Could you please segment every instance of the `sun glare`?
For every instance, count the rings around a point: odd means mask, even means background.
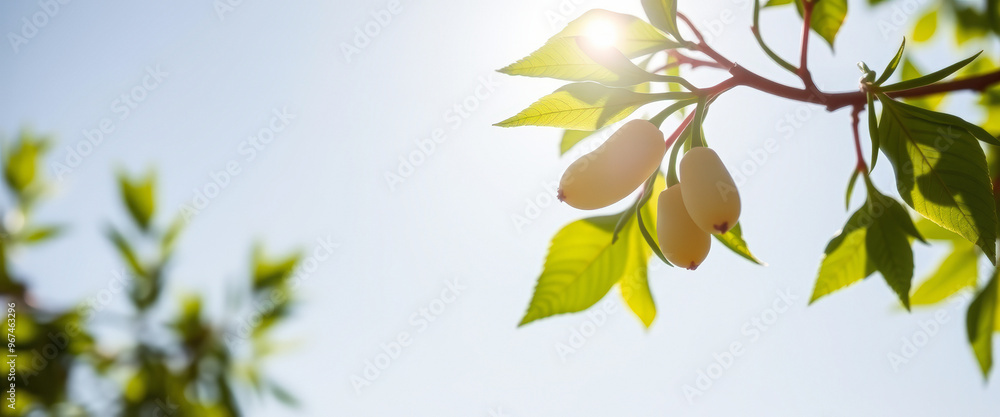
[[[617,44],[618,38],[617,29],[613,23],[605,20],[596,20],[588,25],[585,34],[586,38],[595,46],[603,48],[613,47]]]

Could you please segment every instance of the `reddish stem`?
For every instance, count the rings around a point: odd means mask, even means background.
[[[859,130],[859,114],[865,106],[862,105],[855,105],[852,109],[851,115],[852,119],[852,127],[857,160],[857,164],[856,169],[860,172],[867,173],[868,169],[863,154],[861,146]],[[871,108],[869,111],[873,111]]]
[[[688,115],[681,123],[677,128],[665,141],[665,146],[668,150],[680,136],[685,129],[691,122],[695,113],[696,112],[692,111]]]
[[[814,83],[807,67],[808,42],[811,16],[815,0],[809,0],[804,3],[802,39],[799,74],[805,84],[805,88],[797,88],[772,81],[734,63],[720,54],[705,42],[702,34],[684,14],[678,12],[677,17],[687,25],[696,38],[698,42],[687,42],[687,47],[705,54],[714,61],[711,66],[729,69],[732,77],[717,85],[699,91],[710,97],[737,86],[746,86],[776,96],[797,101],[824,105],[828,111],[833,111],[846,107],[864,107],[867,102],[866,92],[858,91],[830,93],[821,91]],[[916,97],[963,90],[983,91],[990,86],[1000,82],[1000,69],[995,71],[971,77],[886,93],[889,97],[896,98]]]
[[[807,91],[819,92],[813,81],[807,65],[808,60],[809,34],[811,25],[811,21],[814,5],[814,0],[803,0],[803,23],[801,35],[800,62],[797,72]]]

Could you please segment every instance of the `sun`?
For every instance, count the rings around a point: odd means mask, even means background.
[[[618,32],[617,28],[612,22],[605,20],[595,20],[588,25],[585,30],[584,35],[591,44],[598,47],[603,48],[613,47],[617,45],[618,39]]]

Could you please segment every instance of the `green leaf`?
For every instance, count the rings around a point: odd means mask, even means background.
[[[699,101],[696,99],[689,99],[687,100],[681,100],[673,103],[662,111],[649,120],[650,122],[658,127],[660,127],[667,117],[687,106],[697,103]]]
[[[848,4],[847,0],[813,0],[814,4],[810,24],[811,29],[822,37],[829,45],[832,48],[836,36],[844,22],[848,9]],[[802,10],[802,0],[796,0],[801,16]]]
[[[586,131],[567,129],[563,133],[560,143],[560,155],[564,155],[567,152],[574,146],[583,140],[589,137],[597,131]]]
[[[917,306],[934,304],[944,300],[962,289],[975,286],[978,275],[978,267],[977,263],[978,253],[974,245],[962,240],[952,251],[937,268],[937,269],[928,276],[913,293],[910,298],[911,305]]]
[[[673,49],[681,45],[664,36],[660,31],[648,23],[634,16],[601,9],[592,9],[571,22],[551,39],[576,36],[589,36],[599,25],[610,25],[615,39],[613,46],[629,58],[633,58],[668,49]]]
[[[676,165],[679,152],[689,140],[691,136],[691,129],[690,124],[679,134],[672,147],[668,162],[668,168],[666,174],[666,182],[668,187],[673,186],[679,183],[679,178],[678,178]]]
[[[767,265],[751,253],[746,242],[743,238],[740,224],[738,222],[736,225],[724,234],[713,234],[714,237],[725,246],[738,255],[758,265]]]
[[[611,86],[630,86],[657,79],[659,77],[649,73],[636,66],[617,50],[613,48],[598,48],[589,44],[585,37],[562,37],[553,39],[528,56],[498,71],[504,74],[552,78],[571,81],[592,81]]]
[[[274,288],[279,286],[290,277],[296,265],[300,259],[300,255],[296,253],[275,259],[271,259],[265,255],[260,246],[254,248],[253,257],[253,288],[255,291],[266,288]]]
[[[677,7],[676,0],[642,0],[642,6],[650,22],[657,28],[671,35],[678,40],[682,39],[678,28],[676,15],[677,13]]]
[[[155,178],[152,172],[141,178],[130,179],[126,174],[120,173],[118,176],[121,194],[127,208],[133,220],[144,230],[149,229],[151,219],[155,210],[154,187]]]
[[[618,221],[613,231],[612,243],[618,240],[619,234],[627,225],[631,223],[630,221],[640,207],[641,208],[647,202],[654,193],[650,189],[660,176],[659,170],[657,170],[644,182],[640,194],[633,205],[629,208],[620,213]]]
[[[669,266],[674,266],[665,257],[658,245],[657,237],[649,232],[650,228],[655,231],[655,217],[651,219],[650,216],[643,217],[642,210],[638,210],[637,213],[638,222],[640,233],[648,246],[661,262]]]
[[[905,44],[905,38],[904,38],[896,54],[893,58],[888,64],[874,84],[879,85],[883,84],[895,71],[903,55]]]
[[[23,239],[25,243],[38,243],[53,238],[62,232],[63,228],[59,226],[41,226],[39,227],[35,227],[29,228],[23,231]]]
[[[558,127],[566,129],[593,131],[621,120],[643,105],[659,100],[689,98],[691,93],[670,93],[648,94],[639,93],[626,89],[606,87],[595,83],[574,83],[567,85],[540,99],[516,115],[496,124],[501,127],[512,127],[529,125]]]
[[[984,378],[987,378],[992,365],[992,341],[996,318],[998,282],[997,272],[994,272],[989,282],[976,297],[970,305],[966,315],[967,334]]]
[[[567,225],[554,236],[541,274],[528,309],[519,326],[557,314],[582,311],[599,301],[623,276],[629,263],[630,240],[624,239],[612,244],[612,233],[619,216],[611,215],[579,220]]]
[[[937,28],[938,16],[936,7],[933,7],[918,20],[914,27],[912,36],[914,41],[919,42],[925,42],[932,38]]]
[[[696,107],[694,117],[691,123],[692,128],[691,145],[693,147],[702,147],[707,146],[704,140],[703,122],[707,111],[707,102],[705,97],[699,97],[698,106]]]
[[[795,0],[768,0],[764,7],[772,7],[790,4]]]
[[[636,314],[647,328],[651,326],[656,314],[656,307],[648,283],[648,264],[652,250],[646,243],[638,228],[638,221],[634,220],[629,223],[626,235],[630,245],[630,254],[624,275],[620,281],[620,287],[623,298],[631,310]],[[648,202],[643,203],[636,211],[644,213],[646,219],[652,219],[655,224],[657,199],[647,198]],[[665,187],[664,178],[658,174],[652,186],[652,192],[647,193],[651,196],[659,194]]]
[[[982,142],[996,146],[1000,146],[1000,141],[980,126],[970,123],[959,117],[950,114],[937,112],[914,106],[910,109],[917,115],[931,122],[939,122],[953,125],[964,130]]]
[[[636,217],[640,234],[645,241],[647,247],[665,264],[669,266],[673,266],[665,257],[658,245],[657,236],[649,232],[649,230],[655,230],[657,215],[656,205],[659,195],[666,187],[664,178],[658,175],[653,187],[654,192],[650,197],[651,203],[639,206],[636,211]],[[654,194],[658,198],[652,198]]]
[[[913,266],[913,258],[908,237],[923,240],[904,207],[894,200],[879,193],[865,176],[868,192],[868,198],[865,204],[851,216],[844,228],[827,246],[810,304],[823,296],[862,280],[878,270],[899,296],[905,307],[909,308],[908,298]]]
[[[123,235],[116,229],[112,227],[107,230],[109,238],[129,266],[136,275],[144,277],[147,276],[146,270],[143,266],[131,245]]]
[[[885,211],[880,217],[874,217],[866,234],[866,246],[869,258],[891,288],[896,292],[905,308],[910,309],[909,295],[914,269],[912,248],[907,233],[917,233],[908,214],[902,206],[894,200],[877,193],[873,188],[869,187],[869,202],[871,215],[875,216],[880,209]]]
[[[878,120],[877,122],[876,112],[874,104],[874,95],[870,93],[867,96],[868,127],[870,138],[872,145],[870,162],[868,170],[869,173],[873,171],[877,161],[879,149]]]
[[[758,44],[765,53],[769,57],[777,64],[783,68],[793,73],[797,73],[797,68],[793,65],[782,58],[776,53],[768,47],[763,38],[760,31],[759,19],[760,11],[760,0],[754,0],[752,31]],[[773,0],[768,2],[768,5],[773,5]],[[786,3],[790,3],[792,0],[787,0]]]
[[[879,128],[880,146],[894,167],[898,191],[906,203],[924,216],[947,229],[955,232],[981,247],[991,262],[996,263],[997,216],[990,179],[983,150],[972,134],[944,120],[930,121],[923,112],[911,106],[880,96],[883,107]]]
[[[830,241],[824,252],[813,293],[810,299],[810,304],[822,297],[833,292],[846,287],[871,275],[875,270],[874,264],[869,258],[866,242],[867,230],[864,224],[869,216],[864,207],[854,213],[840,233]]]
[[[21,194],[33,186],[37,179],[39,160],[49,147],[49,141],[44,138],[37,138],[28,131],[23,131],[16,142],[9,148],[4,149],[5,158],[4,163],[4,177],[7,184],[16,194]]]
[[[853,170],[853,171],[848,184],[846,192],[845,205],[845,210],[849,210],[850,206],[850,201],[856,181],[860,173],[858,169]]]
[[[958,234],[944,228],[925,218],[921,218],[915,225],[920,234],[929,240],[936,240],[958,242],[966,244],[970,243],[965,238]]]
[[[968,58],[936,72],[912,79],[881,87],[881,91],[886,92],[898,91],[929,85],[946,78],[970,63],[978,57],[982,51]]]

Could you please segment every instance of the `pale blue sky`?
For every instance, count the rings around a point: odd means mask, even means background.
[[[705,132],[733,172],[771,137],[779,144],[742,184],[744,234],[767,268],[751,265],[717,245],[697,273],[660,268],[649,277],[659,316],[648,331],[623,307],[616,289],[604,301],[614,309],[580,350],[562,360],[556,348],[589,322],[586,314],[564,315],[516,328],[529,300],[551,236],[567,222],[589,215],[560,204],[546,205],[535,220],[519,230],[510,219],[525,210],[525,200],[542,197],[572,159],[557,157],[559,131],[546,128],[502,129],[490,126],[559,86],[556,81],[506,77],[493,71],[531,52],[560,28],[551,16],[575,17],[591,7],[640,14],[639,1],[564,0],[485,2],[399,0],[399,11],[349,63],[341,50],[387,1],[285,3],[245,0],[221,18],[210,2],[133,2],[104,5],[81,1],[67,3],[25,44],[0,46],[0,132],[9,137],[24,125],[58,136],[51,162],[63,161],[89,130],[110,118],[115,130],[61,182],[55,197],[42,208],[40,218],[74,225],[66,237],[18,256],[17,263],[47,304],[65,307],[101,290],[122,265],[102,236],[103,224],[125,222],[113,179],[116,167],[137,171],[154,165],[160,174],[160,222],[194,198],[228,163],[241,170],[188,226],[172,274],[172,293],[193,289],[218,298],[225,282],[244,279],[252,242],[262,240],[274,251],[311,250],[327,237],[340,246],[302,283],[296,319],[279,333],[299,346],[271,362],[268,369],[306,403],[298,412],[268,403],[250,415],[600,416],[809,415],[988,415],[1000,407],[1000,384],[983,384],[964,334],[964,303],[942,305],[949,319],[910,362],[894,370],[886,357],[934,317],[935,309],[902,314],[891,291],[878,276],[807,307],[822,248],[847,219],[842,194],[854,163],[847,111],[832,113],[739,88],[715,102]],[[893,4],[871,10],[854,0],[834,55],[814,36],[812,66],[815,80],[826,90],[856,89],[859,59],[881,69],[907,30],[882,34],[878,22],[892,20]],[[712,44],[739,63],[790,84],[796,81],[763,58],[749,33],[750,3],[745,0],[681,1],[680,8],[706,29],[717,28]],[[764,13],[764,32],[774,49],[792,59],[797,44],[798,20],[791,9]],[[743,343],[744,353],[692,404],[682,392],[734,342]],[[403,332],[411,342],[359,395],[350,380]],[[140,85],[149,67],[167,74],[124,119],[114,99]],[[240,144],[270,125],[274,111],[288,113],[289,123],[249,161]],[[792,306],[756,338],[743,327],[779,300],[778,290],[793,294]],[[5,36],[41,9],[36,2],[3,2],[0,23]],[[970,53],[946,41],[916,49],[924,66],[937,66]],[[415,150],[425,158],[403,182],[390,187],[384,178]],[[938,260],[942,248],[917,249],[918,280]],[[894,189],[885,160],[876,168],[876,184],[886,193]],[[976,122],[981,116],[962,103],[971,97],[959,94],[949,107]],[[420,309],[444,306],[433,322],[421,322]],[[461,288],[455,299],[441,293],[455,279]],[[697,74],[694,82],[705,86],[721,76]],[[443,130],[433,150],[418,143]],[[455,105],[474,106],[456,119]]]

